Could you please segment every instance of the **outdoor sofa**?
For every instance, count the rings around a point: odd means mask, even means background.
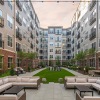
[[[78,94],[80,93],[76,92],[76,100],[100,100],[100,97],[94,96],[84,96],[83,98]]]
[[[34,88],[38,89],[40,85],[40,77],[36,76],[33,77],[29,76],[24,76],[20,77],[14,76],[10,76],[8,77],[0,78],[0,92],[1,96],[0,94],[0,100],[25,100],[25,98],[26,94],[24,93],[23,95],[25,96],[21,96],[21,98],[17,97],[19,96],[13,95],[9,95],[11,94],[6,95],[2,95],[2,93],[8,89],[13,86],[24,86],[26,88]]]
[[[75,88],[76,85],[84,85],[95,89],[99,91],[98,92],[100,91],[100,79],[97,77],[65,77],[64,80],[64,87],[67,88]]]

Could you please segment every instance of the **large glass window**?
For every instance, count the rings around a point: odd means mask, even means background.
[[[12,11],[12,0],[8,0],[8,5]]]
[[[2,11],[0,9],[0,16],[2,16]]]
[[[11,18],[7,13],[7,25],[11,28],[12,28],[13,22],[12,16]]]
[[[0,56],[0,70],[3,66],[3,58],[4,57]]]
[[[8,68],[10,68],[11,67],[13,62],[13,58],[12,57],[8,57]]]
[[[8,46],[12,47],[12,36],[11,38],[8,34]]]

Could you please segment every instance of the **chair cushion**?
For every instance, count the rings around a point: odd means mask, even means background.
[[[6,95],[0,95],[0,100],[18,100],[18,99],[17,95],[13,95],[9,94],[11,95],[8,94]]]
[[[79,83],[86,83],[87,82],[87,78],[76,78],[76,82]]]
[[[3,85],[3,81],[4,80],[0,79],[0,86]]]
[[[75,78],[67,78],[67,82],[70,83],[74,83],[75,82]]]
[[[30,87],[37,87],[37,83],[25,83],[27,82],[23,83],[25,82],[20,83],[14,82],[13,85],[21,86]]]
[[[82,85],[83,87],[83,85],[91,87],[90,86],[93,84],[89,83],[66,83],[67,88],[75,88],[75,86],[80,85]]]
[[[8,78],[9,82],[16,82],[16,78],[12,77]]]
[[[88,78],[88,82],[91,83],[96,83],[97,79],[95,78]]]
[[[8,78],[3,78],[4,85],[5,84],[9,82]]]
[[[37,82],[37,79],[29,79],[29,83],[32,83]]]
[[[21,77],[17,77],[16,80],[16,82],[21,82],[22,77],[21,79]]]
[[[100,81],[99,79],[95,82],[100,85]]]
[[[1,92],[11,87],[12,85],[12,83],[7,83],[5,84],[0,86],[0,92]]]
[[[93,89],[94,87],[95,89],[100,91],[100,85],[96,83],[93,83],[92,85]]]
[[[22,77],[21,82],[29,82],[30,78],[23,78]]]

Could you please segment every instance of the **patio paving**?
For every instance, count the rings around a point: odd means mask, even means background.
[[[65,89],[63,85],[64,84],[54,83],[51,83],[47,84],[41,84],[41,88],[40,86],[39,90],[33,89],[27,89],[26,92],[26,100],[75,100],[75,96],[74,89]],[[97,96],[98,95],[97,91],[94,91],[94,96]],[[85,93],[85,95],[87,95],[91,96],[93,94],[89,93]]]

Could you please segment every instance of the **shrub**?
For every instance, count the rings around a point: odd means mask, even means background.
[[[11,66],[10,74],[11,76],[15,75],[15,72],[13,66]]]

